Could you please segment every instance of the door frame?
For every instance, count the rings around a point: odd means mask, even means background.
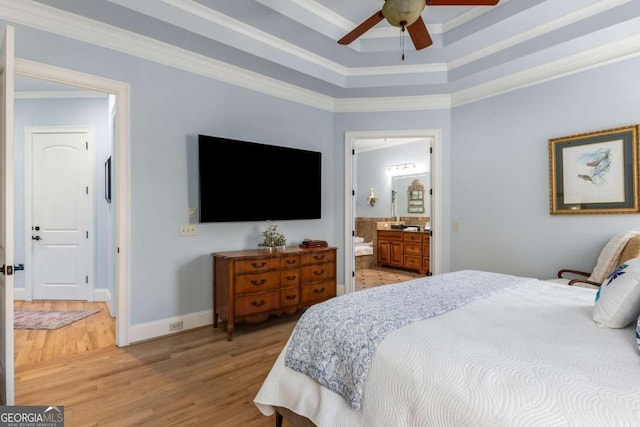
[[[431,188],[433,192],[431,199],[431,227],[432,231],[431,246],[431,258],[430,263],[432,274],[440,274],[442,270],[442,229],[443,225],[442,214],[442,137],[442,129],[411,129],[407,130],[383,130],[361,131],[345,131],[345,217],[344,222],[345,226],[344,259],[344,280],[345,294],[355,290],[355,261],[353,243],[353,234],[355,228],[354,206],[355,202],[353,168],[354,156],[353,151],[358,140],[366,139],[417,138],[431,139],[433,141],[430,159]]]
[[[130,143],[130,85],[126,83],[80,72],[37,62],[16,57],[15,62],[15,75],[50,81],[114,95],[118,120],[115,124],[116,133],[115,138],[115,145],[113,157],[115,166],[114,181],[115,227],[115,241],[116,321],[116,345],[120,347],[129,346],[130,294],[129,290],[130,278]]]
[[[25,219],[24,230],[25,264],[33,267],[33,250],[31,237],[33,233],[32,229],[33,223],[33,207],[32,200],[33,194],[32,165],[33,157],[32,135],[47,133],[87,133],[89,137],[89,158],[90,184],[91,185],[89,203],[89,251],[89,277],[87,293],[88,301],[94,301],[96,263],[95,256],[96,235],[95,228],[95,190],[94,186],[95,172],[95,131],[93,127],[83,126],[25,126],[24,169],[25,173],[24,180],[25,202],[30,205],[25,207]],[[34,289],[33,268],[26,268],[25,273],[25,296],[28,301],[33,300]]]

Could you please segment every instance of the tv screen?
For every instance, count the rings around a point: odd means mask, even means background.
[[[313,219],[321,219],[321,153],[317,152],[203,135],[199,135],[199,174],[200,222],[226,222],[276,220]]]

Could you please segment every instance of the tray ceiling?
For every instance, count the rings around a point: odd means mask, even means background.
[[[422,15],[435,44],[416,52],[407,34],[405,41],[405,61],[401,59],[402,52],[400,30],[384,21],[347,47],[336,41],[382,7],[381,0],[38,0],[37,4],[51,7],[97,21],[126,32],[129,36],[144,36],[137,41],[153,40],[199,59],[209,58],[242,70],[333,99],[365,99],[375,97],[454,96],[454,104],[481,97],[636,55],[640,52],[640,0],[501,0],[498,5],[489,7],[427,6]]]

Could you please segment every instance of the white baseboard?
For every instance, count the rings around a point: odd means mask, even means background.
[[[173,334],[187,330],[209,325],[213,329],[213,309],[159,320],[136,325],[129,326],[129,342],[133,343],[156,338]],[[174,331],[170,331],[170,324],[183,321],[182,329]],[[338,284],[336,289],[337,295],[342,295],[346,292],[344,284]]]
[[[187,330],[213,324],[213,310],[206,310],[204,311],[162,319],[157,321],[149,322],[137,325],[131,325],[129,328],[129,342],[132,343],[160,337],[173,334]],[[178,322],[182,322],[182,328],[174,331],[170,331],[170,325]]]
[[[17,301],[25,301],[26,299],[26,288],[14,288],[14,300]]]

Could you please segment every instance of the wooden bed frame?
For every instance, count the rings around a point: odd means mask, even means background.
[[[283,419],[285,419],[294,427],[316,427],[314,423],[309,419],[299,415],[288,409],[283,407],[273,407],[276,411],[276,427],[282,427]]]

